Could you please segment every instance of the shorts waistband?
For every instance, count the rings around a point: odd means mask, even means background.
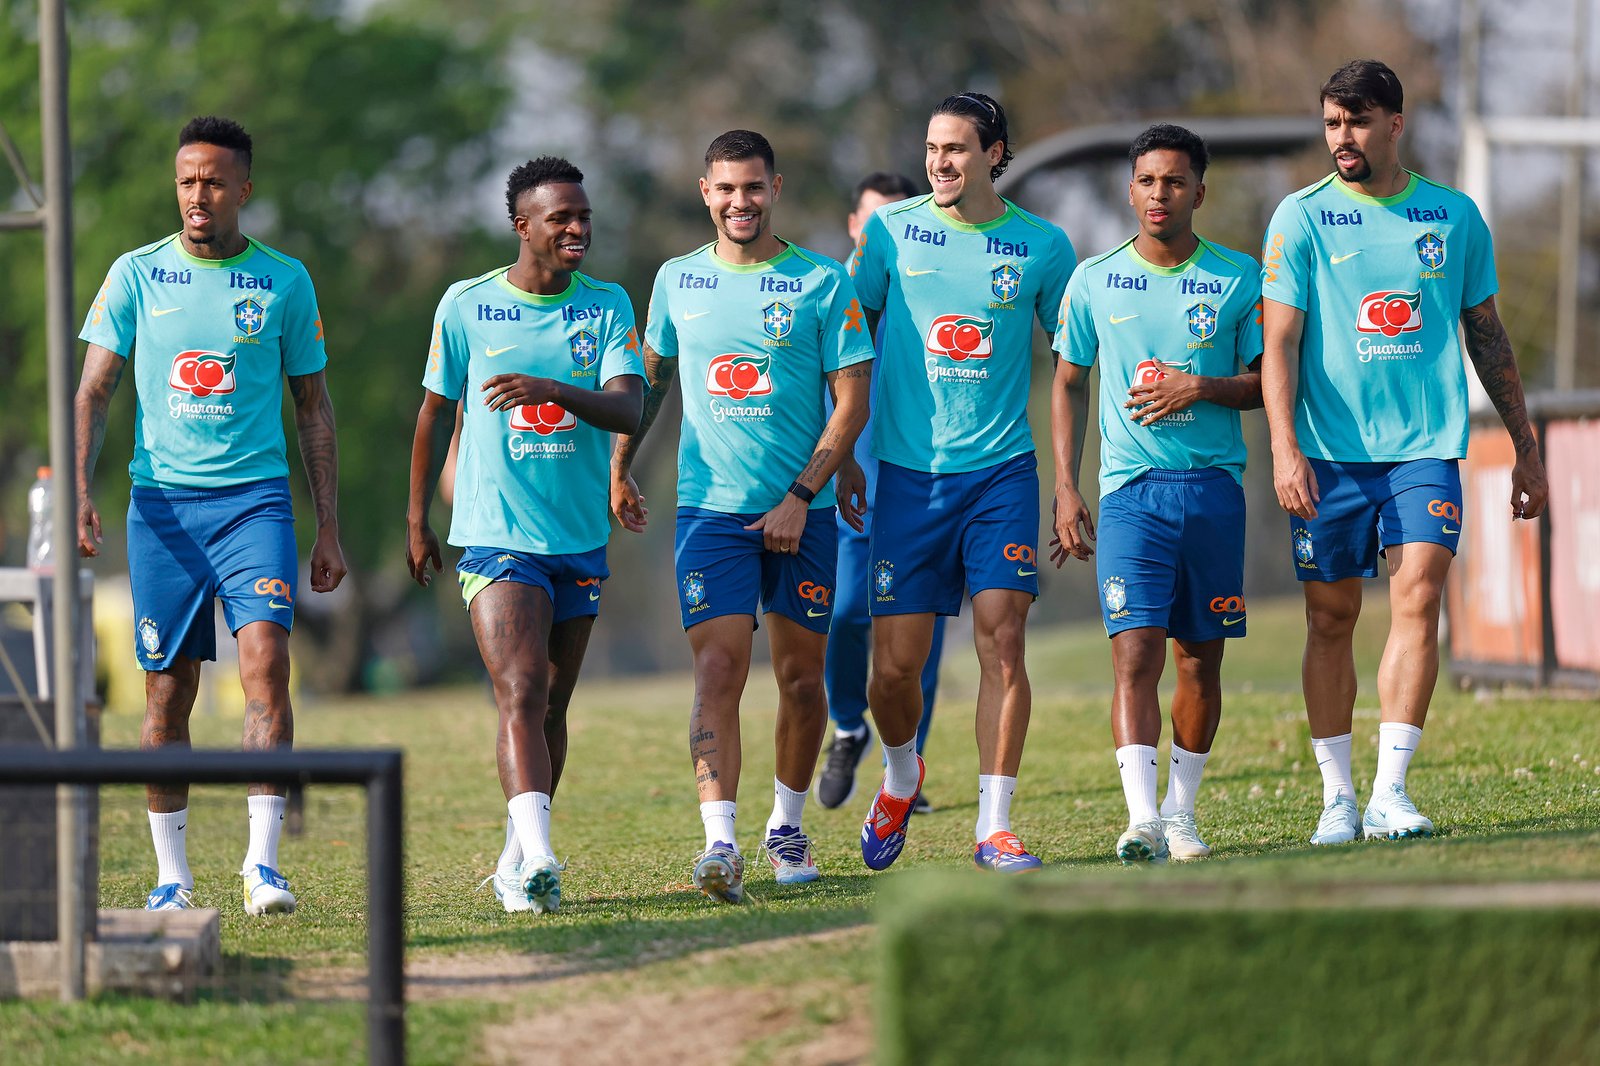
[[[1220,480],[1233,480],[1231,475],[1225,470],[1217,468],[1205,468],[1192,470],[1178,470],[1150,469],[1139,475],[1134,481],[1142,480],[1166,483],[1193,483]]]
[[[168,487],[135,485],[131,487],[131,497],[140,500],[160,500],[170,502],[190,502],[222,499],[260,492],[279,492],[288,495],[288,480],[285,476],[229,486],[204,488],[198,487]]]

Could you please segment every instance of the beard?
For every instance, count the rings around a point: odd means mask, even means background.
[[[1366,181],[1373,175],[1372,167],[1364,154],[1358,154],[1358,163],[1347,170],[1336,163],[1336,167],[1342,179],[1348,182],[1359,183]]]

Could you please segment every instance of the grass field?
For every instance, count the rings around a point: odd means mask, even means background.
[[[494,714],[482,686],[304,705],[296,717],[300,747],[395,746],[405,748],[410,1051],[414,1062],[677,1062],[713,1047],[722,1062],[837,1062],[870,1059],[874,900],[881,880],[969,865],[977,782],[970,708],[977,676],[970,649],[953,640],[930,744],[927,792],[938,810],[914,821],[906,853],[889,875],[867,873],[854,843],[868,793],[865,787],[840,811],[807,810],[825,879],[810,888],[781,891],[752,864],[749,907],[715,907],[691,890],[687,870],[701,840],[685,741],[689,678],[592,679],[578,690],[567,776],[555,805],[554,842],[568,863],[561,914],[507,916],[479,884],[500,849],[504,807],[492,770]],[[1295,604],[1264,604],[1252,610],[1252,637],[1229,651],[1226,713],[1201,795],[1200,822],[1215,858],[1185,867],[1125,871],[1110,856],[1125,817],[1107,727],[1108,644],[1096,627],[1035,632],[1028,652],[1036,706],[1013,819],[1018,833],[1061,877],[1110,885],[1132,877],[1274,880],[1484,880],[1600,877],[1600,721],[1594,703],[1440,692],[1411,776],[1413,794],[1442,830],[1432,842],[1313,850],[1304,844],[1321,802],[1298,691],[1300,622]],[[236,871],[246,838],[242,789],[197,789],[189,838],[199,903],[222,908],[227,978],[190,1007],[121,998],[72,1008],[53,1003],[0,1003],[0,1062],[331,1062],[359,1060],[364,1039],[363,807],[359,790],[319,789],[308,795],[306,835],[285,840],[281,860],[302,901],[294,917],[247,920],[238,905]],[[121,787],[103,792],[101,905],[140,907],[154,871],[139,792]],[[758,666],[746,699],[741,846],[752,856],[770,804],[772,682]],[[1371,774],[1378,707],[1371,680],[1384,625],[1374,594],[1361,630],[1356,762],[1358,782]],[[237,721],[205,718],[194,723],[198,745],[236,745]],[[138,722],[127,715],[106,720],[107,746],[135,744]]]

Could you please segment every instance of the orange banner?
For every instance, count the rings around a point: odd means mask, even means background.
[[[1551,566],[1551,596],[1557,663],[1563,667],[1600,671],[1600,625],[1595,624],[1594,612],[1600,605],[1600,420],[1551,423],[1543,446],[1550,478]]]
[[[1504,428],[1473,429],[1462,473],[1465,518],[1458,557],[1451,570],[1448,593],[1450,648],[1454,659],[1473,662],[1537,665],[1542,657],[1542,605],[1539,576],[1539,533],[1537,523],[1511,520],[1510,501],[1514,449]]]

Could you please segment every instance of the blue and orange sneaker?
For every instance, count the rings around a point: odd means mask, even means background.
[[[1039,870],[1042,866],[1041,860],[1026,851],[1019,838],[1009,830],[999,830],[975,846],[974,863],[980,868],[1008,874],[1024,873]]]
[[[907,826],[925,776],[925,764],[919,754],[917,758],[918,772],[917,792],[910,797],[900,798],[887,795],[881,784],[864,822],[860,840],[863,860],[868,869],[885,870],[894,863],[904,846]]]

